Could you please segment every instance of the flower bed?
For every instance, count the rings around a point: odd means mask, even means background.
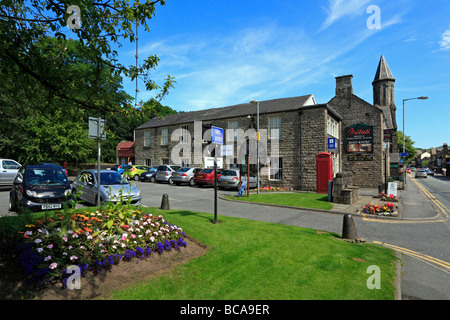
[[[270,186],[266,187],[260,188],[260,191],[272,191],[270,192],[277,191],[289,191],[292,189],[288,187],[273,187]],[[255,190],[256,192],[256,189]]]
[[[382,205],[376,204],[374,205],[369,203],[363,208],[362,213],[368,214],[379,215],[395,215],[396,213],[396,208],[393,203],[388,202],[387,204]]]
[[[108,270],[122,261],[126,262],[136,259],[148,258],[153,253],[161,254],[166,251],[177,250],[186,246],[182,229],[165,221],[161,215],[154,217],[150,214],[144,214],[137,210],[124,206],[124,209],[76,213],[72,210],[56,213],[50,218],[46,218],[27,225],[25,230],[20,231],[21,241],[15,248],[17,258],[24,270],[24,283],[40,287],[59,281],[66,287],[67,278],[73,273],[66,271],[68,267],[74,265],[78,267],[82,275],[88,271],[96,273]]]
[[[380,193],[379,196],[380,197],[382,201],[388,201],[397,202],[398,200],[393,194],[389,194],[389,195],[385,193]]]

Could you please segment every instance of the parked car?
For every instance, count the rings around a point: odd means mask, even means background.
[[[68,175],[68,170],[64,168],[60,165],[56,163],[52,163],[47,162],[43,163],[39,163],[37,164],[44,165],[51,165],[59,167],[64,173],[67,177]]]
[[[433,175],[434,177],[435,172],[433,170],[429,169],[426,170],[427,175]]]
[[[18,171],[14,180],[13,187],[10,192],[9,203],[9,210],[23,213],[27,210],[32,211],[39,211],[57,209],[62,209],[65,203],[69,207],[71,207],[70,182],[60,166],[48,164],[46,165],[30,165],[22,166]]]
[[[172,174],[181,169],[181,167],[177,165],[162,165],[157,168],[156,175],[156,181],[157,183],[166,182],[173,185]]]
[[[202,187],[205,185],[210,185],[210,186],[214,185],[215,180],[215,173],[213,168],[209,168],[211,169],[205,169],[195,174],[194,175],[194,183],[200,187]],[[223,169],[217,169],[217,179],[219,179],[223,172]]]
[[[234,188],[238,189],[241,185],[241,181],[247,181],[247,174],[243,174],[241,178],[240,170],[238,169],[229,169],[227,170],[223,170],[222,174],[218,180],[218,184],[219,188],[223,189],[230,188]],[[251,172],[250,173],[249,184],[249,188],[256,188],[257,186],[257,176]]]
[[[144,172],[148,171],[152,168],[151,167],[143,165],[126,165],[128,166],[124,166],[124,175],[131,179],[131,178],[137,181],[140,179],[140,175]]]
[[[182,183],[186,183],[190,185],[191,186],[195,186],[194,182],[193,177],[194,179],[194,174],[199,172],[203,169],[201,168],[193,167],[190,167],[186,168],[182,168],[176,172],[172,174],[172,180],[175,184],[179,185]]]
[[[156,171],[158,167],[154,167],[149,170],[150,171],[146,171],[142,173],[141,172],[140,179],[142,181],[146,181],[155,182],[156,178],[155,179],[156,173]]]
[[[427,178],[427,174],[425,170],[421,168],[419,169],[417,169],[415,176],[417,178],[422,177]]]
[[[123,174],[124,170],[123,165],[121,165],[119,164],[114,166],[110,169],[117,172],[121,174]]]
[[[110,202],[116,203],[121,200],[124,203],[131,199],[130,205],[141,205],[141,195],[140,191],[136,186],[132,185],[117,172],[112,170],[100,170],[100,201],[105,203]],[[80,173],[72,184],[72,193],[76,193],[81,186],[82,194],[77,198],[92,204],[97,205],[97,170],[88,169],[80,172]]]
[[[13,160],[9,159],[0,159],[0,187],[4,187],[5,186],[9,187],[12,186],[18,171],[21,166],[22,165]]]
[[[411,168],[406,168],[406,173],[410,173],[411,175]]]

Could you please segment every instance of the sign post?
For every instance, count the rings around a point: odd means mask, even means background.
[[[223,144],[223,128],[220,128],[212,126],[211,129],[211,142],[215,144],[214,161],[214,222],[212,223],[216,224],[217,222],[217,183],[218,185],[217,176],[217,146]]]
[[[97,204],[101,207],[100,186],[100,172],[101,152],[101,147],[100,140],[106,140],[106,133],[104,129],[105,127],[105,120],[100,118],[89,117],[89,138],[96,139],[98,144],[97,170]]]

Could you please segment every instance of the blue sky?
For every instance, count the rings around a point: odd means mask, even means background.
[[[395,100],[397,107],[397,124],[401,131],[403,126],[403,99],[429,95],[429,100],[412,100],[406,102],[405,117],[405,131],[415,142],[416,147],[425,148],[450,143],[450,3],[446,0],[421,1],[417,0],[325,0],[321,1],[289,0],[272,1],[264,0],[197,0],[193,1],[167,0],[165,6],[158,6],[154,17],[150,22],[150,32],[139,29],[139,64],[151,54],[157,54],[161,61],[150,77],[161,85],[168,74],[176,78],[177,83],[162,103],[182,112],[226,106],[247,102],[251,99],[265,100],[313,94],[318,103],[325,103],[334,97],[336,76],[353,74],[354,94],[373,104],[372,85],[380,57],[384,55],[395,78]],[[135,65],[135,44],[126,44],[119,50],[119,60],[126,65]],[[380,9],[380,29],[368,28],[368,21],[373,23],[374,11],[367,11],[373,4]],[[139,100],[147,100],[155,94],[146,92],[142,81],[139,85]],[[131,96],[135,97],[135,82],[124,81],[124,87]]]

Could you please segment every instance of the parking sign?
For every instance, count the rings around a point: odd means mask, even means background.
[[[216,127],[212,126],[211,129],[211,142],[214,143],[219,144],[223,144],[223,128]]]

